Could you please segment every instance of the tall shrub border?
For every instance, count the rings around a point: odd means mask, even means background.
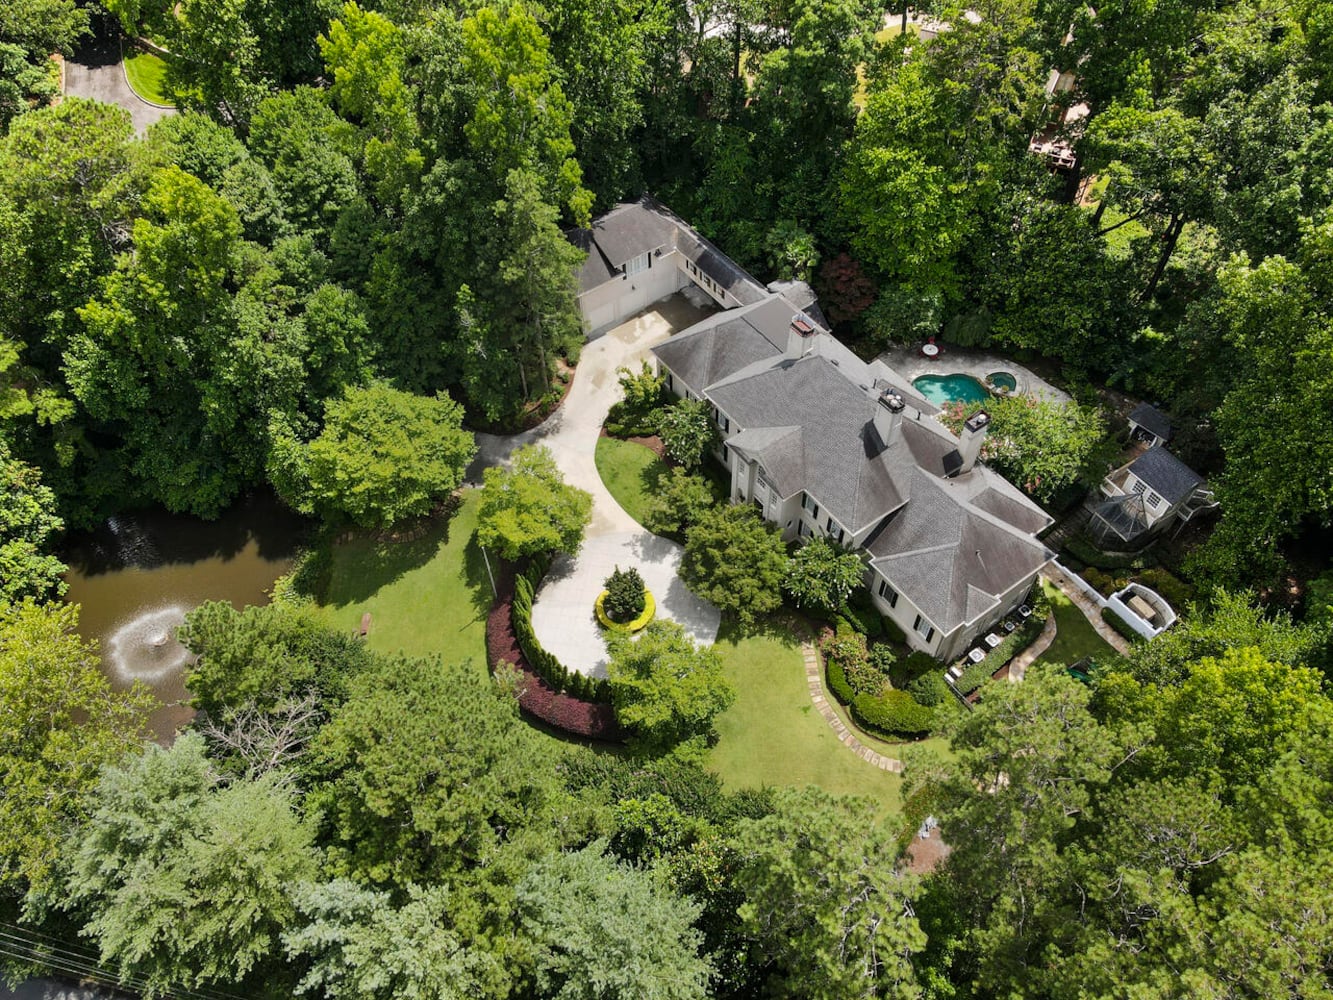
[[[534,593],[549,566],[549,560],[536,560],[516,578],[512,611],[514,631],[521,651],[532,669],[558,691],[567,692],[577,697],[601,703],[610,703],[610,688],[608,680],[594,678],[569,669],[541,645],[533,629],[531,619]]]

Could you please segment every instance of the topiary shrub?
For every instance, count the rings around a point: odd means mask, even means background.
[[[604,584],[606,595],[602,603],[603,610],[613,622],[624,624],[636,618],[645,610],[645,587],[641,576],[635,567],[627,571],[621,571],[617,565],[613,572],[606,580]]]
[[[916,737],[928,733],[934,724],[934,710],[920,704],[906,691],[889,690],[878,696],[861,695],[854,699],[851,705],[852,716],[865,728],[894,736]]]
[[[917,702],[926,707],[932,707],[945,703],[953,697],[942,672],[937,670],[919,676],[909,683],[907,690]]]
[[[856,694],[848,683],[842,667],[838,660],[825,656],[825,672],[828,688],[837,700],[843,704],[849,704],[854,698]]]

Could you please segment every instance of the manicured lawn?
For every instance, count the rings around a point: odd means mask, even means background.
[[[175,105],[170,96],[162,89],[166,67],[166,63],[158,56],[150,52],[135,50],[126,52],[124,62],[127,79],[131,88],[141,97],[156,104],[167,105]]]
[[[639,523],[643,523],[651,500],[658,488],[658,484],[668,473],[668,467],[652,450],[640,444],[608,437],[600,437],[596,445],[595,460],[598,471],[611,496]]]
[[[884,804],[885,815],[896,814],[900,806],[901,778],[865,763],[842,744],[812,704],[806,685],[800,643],[787,627],[776,627],[759,634],[740,636],[733,625],[724,625],[715,648],[723,659],[726,675],[738,691],[735,703],[715,721],[720,739],[709,755],[709,767],[732,789],[815,784],[832,793],[866,795]]]
[[[479,499],[477,491],[469,491],[453,517],[434,523],[421,537],[403,541],[380,541],[369,535],[358,535],[334,545],[330,580],[323,607],[332,626],[347,631],[358,629],[364,611],[373,614],[368,643],[374,649],[388,653],[401,652],[413,656],[437,653],[450,662],[470,658],[478,670],[486,670],[485,619],[492,599],[481,551],[473,539]]]
[[[1057,633],[1052,645],[1038,658],[1037,663],[1055,663],[1069,665],[1089,656],[1103,660],[1116,654],[1115,650],[1103,640],[1080,610],[1057,588],[1045,582],[1043,588],[1049,600],[1056,619]]]

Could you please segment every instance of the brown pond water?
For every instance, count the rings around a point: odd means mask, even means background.
[[[80,632],[100,642],[103,670],[117,688],[126,688],[136,680],[144,681],[164,704],[150,715],[149,724],[158,741],[168,742],[193,713],[182,702],[187,696],[183,681],[190,655],[173,634],[186,612],[206,600],[228,600],[235,606],[267,604],[273,581],[289,570],[309,524],[268,495],[255,495],[237,504],[213,522],[155,510],[117,515],[95,531],[71,536],[62,555],[69,566],[67,600],[81,605]]]

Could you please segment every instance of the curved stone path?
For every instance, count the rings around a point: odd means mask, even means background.
[[[861,743],[850,728],[844,724],[832,707],[824,691],[818,654],[812,643],[806,641],[801,644],[809,692],[813,704],[844,745],[864,761],[883,770],[898,773],[903,771],[903,761],[882,755]]]

